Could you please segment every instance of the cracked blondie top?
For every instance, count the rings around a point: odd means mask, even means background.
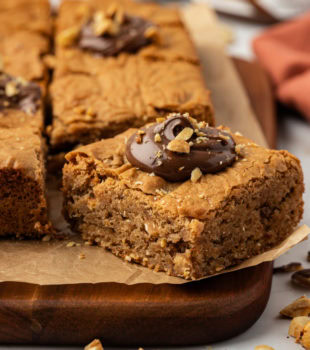
[[[133,126],[138,127],[172,111],[189,112],[196,119],[206,121],[213,125],[213,111],[211,105],[209,92],[205,88],[201,73],[197,66],[182,61],[171,64],[160,61],[148,61],[140,57],[130,56],[120,56],[116,59],[106,60],[97,75],[83,74],[66,75],[53,81],[50,90],[53,103],[53,122],[49,131],[51,144],[54,148],[60,149],[80,143],[85,144],[115,135]]]
[[[234,139],[237,157],[234,162],[219,172],[194,175],[190,179],[176,182],[168,181],[152,172],[146,172],[131,164],[126,157],[126,146],[132,135],[145,137],[144,129],[131,129],[115,137],[85,146],[66,154],[67,163],[63,169],[64,206],[66,214],[74,229],[81,233],[84,239],[101,246],[129,262],[134,262],[159,271],[189,279],[195,279],[218,272],[277,245],[291,233],[302,217],[303,209],[302,193],[304,189],[302,172],[298,159],[285,151],[277,151],[265,149],[237,133],[233,134],[227,129],[217,128],[220,135],[226,133]]]
[[[50,37],[52,29],[52,21],[50,11],[50,6],[48,0],[10,0],[10,1],[0,1],[0,69],[12,75],[21,77],[27,80],[39,83],[44,92],[47,81],[47,70],[42,58],[50,51]]]
[[[109,0],[104,2],[92,0],[86,3],[81,1],[64,1],[60,8],[56,26],[56,55],[54,63],[54,78],[50,88],[54,116],[52,125],[47,128],[52,147],[57,150],[67,149],[77,144],[86,144],[104,138],[113,136],[131,127],[139,127],[159,116],[165,115],[173,111],[188,112],[195,118],[214,124],[213,111],[209,92],[205,87],[198,59],[191,40],[181,20],[179,12],[175,9],[148,3],[139,4],[128,0],[113,1]],[[62,96],[65,88],[66,96]]]

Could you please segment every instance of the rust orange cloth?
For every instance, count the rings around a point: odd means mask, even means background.
[[[268,30],[254,40],[253,45],[254,50],[261,64],[269,74],[275,86],[277,98],[282,102],[299,110],[310,122],[310,12],[302,16],[289,22],[277,25]]]

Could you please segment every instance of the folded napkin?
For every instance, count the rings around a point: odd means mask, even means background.
[[[310,12],[294,20],[277,25],[266,31],[253,41],[253,47],[259,61],[269,74],[275,86],[277,98],[285,104],[298,110],[310,121]]]

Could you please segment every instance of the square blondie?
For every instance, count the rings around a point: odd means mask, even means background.
[[[172,111],[189,112],[194,118],[207,121],[210,125],[214,125],[214,114],[209,92],[206,88],[196,50],[176,8],[171,8],[152,3],[140,3],[128,0],[88,1],[62,1],[56,23],[54,73],[50,89],[51,102],[53,107],[53,121],[47,130],[52,148],[56,151],[68,150],[78,144],[86,144],[121,133],[131,127],[138,127]]]
[[[77,144],[86,144],[121,133],[131,127],[139,127],[173,111],[184,112],[189,112],[194,118],[214,124],[213,111],[210,99],[210,92],[205,89],[203,78],[198,67],[186,62],[177,62],[170,64],[159,61],[148,61],[140,57],[126,56],[111,60],[106,59],[97,75],[83,74],[72,74],[59,77],[53,81],[50,87],[50,91],[53,104],[53,121],[49,130],[51,146],[56,149],[67,149]]]
[[[39,133],[32,128],[31,127],[16,128],[0,129],[0,203],[0,236],[28,237],[37,238],[43,235],[51,232],[51,225],[47,216],[47,205],[45,197],[45,169],[44,165],[45,143]]]
[[[274,247],[292,233],[302,216],[303,210],[302,194],[304,189],[302,171],[298,159],[286,151],[278,151],[265,149],[237,133],[231,135],[236,144],[237,159],[232,165],[217,173],[202,175],[198,181],[170,182],[159,176],[140,170],[129,163],[125,155],[127,139],[138,130],[131,129],[118,136],[85,146],[66,154],[67,163],[63,170],[64,207],[66,215],[74,230],[82,234],[83,239],[99,245],[127,261],[137,263],[155,270],[188,279],[196,279],[219,272]]]

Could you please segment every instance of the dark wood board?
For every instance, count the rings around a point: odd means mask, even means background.
[[[142,284],[129,286],[115,283],[62,285],[56,286],[48,286],[11,282],[0,283],[0,344],[27,344],[84,345],[96,338],[100,338],[105,345],[132,346],[187,345],[206,344],[231,337],[245,331],[258,319],[265,308],[270,294],[272,275],[272,263],[265,263],[254,267],[196,282],[179,285],[160,285]],[[269,88],[264,91],[259,91],[265,87],[260,71],[249,63],[235,59],[236,66],[241,75],[253,107],[260,120],[269,142],[274,145],[274,127],[271,123],[275,120],[273,103]]]

